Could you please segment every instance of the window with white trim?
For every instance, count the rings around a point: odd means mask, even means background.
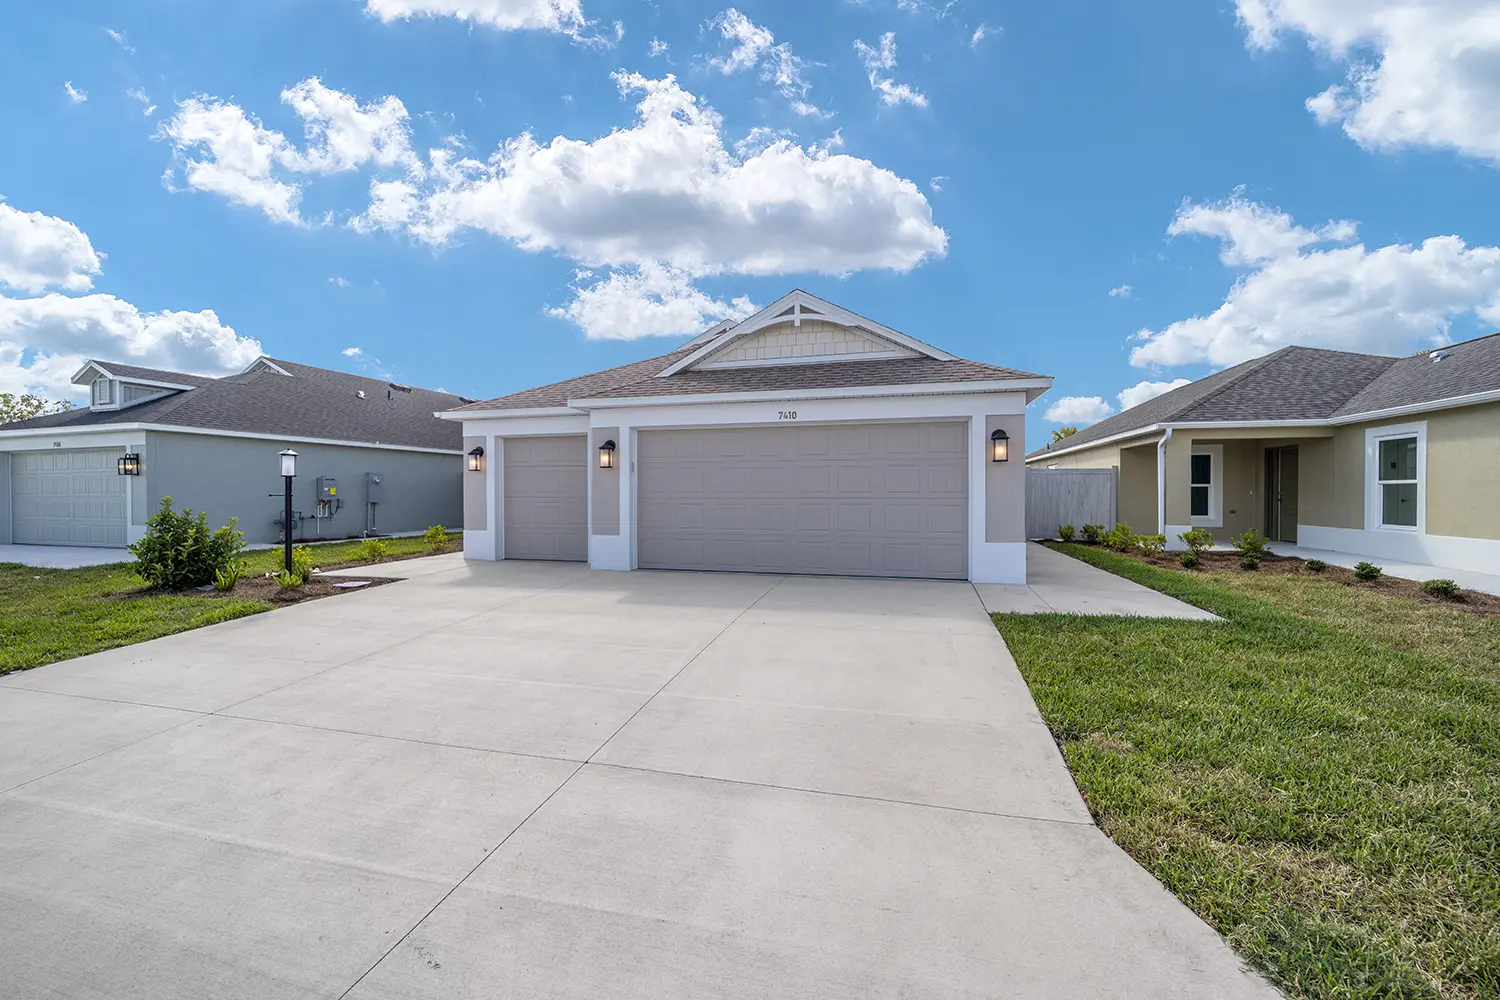
[[[92,382],[92,400],[94,405],[108,404],[112,402],[112,392],[111,381],[105,377],[99,377]]]
[[[1413,435],[1408,437],[1383,438],[1378,441],[1377,476],[1379,496],[1380,526],[1385,527],[1416,528],[1418,523],[1418,500],[1420,488],[1418,461],[1418,438]]]
[[[1189,515],[1192,524],[1210,527],[1222,527],[1223,467],[1223,445],[1201,445],[1192,450],[1189,460]]]

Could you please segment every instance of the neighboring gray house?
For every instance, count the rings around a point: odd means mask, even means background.
[[[140,538],[163,496],[172,496],[176,506],[205,511],[215,528],[234,516],[251,545],[279,541],[283,506],[278,454],[289,447],[298,453],[293,537],[302,540],[416,532],[434,524],[462,524],[462,434],[459,425],[435,418],[434,412],[466,404],[464,397],[262,357],[238,375],[214,378],[91,360],[72,379],[91,393],[88,407],[0,425],[0,543],[121,547]]]

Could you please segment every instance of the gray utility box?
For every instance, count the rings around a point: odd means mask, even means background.
[[[367,472],[366,476],[367,486],[367,503],[382,503],[384,498],[383,478],[382,474],[378,472]]]
[[[318,477],[316,481],[317,489],[317,500],[322,501],[330,501],[338,499],[338,484],[337,479],[330,477]]]

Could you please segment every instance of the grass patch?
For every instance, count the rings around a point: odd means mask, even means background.
[[[274,609],[280,602],[260,598],[197,593],[163,593],[146,591],[129,561],[111,565],[69,569],[42,569],[0,562],[0,675]],[[359,560],[360,540],[312,544],[315,564],[319,569],[373,565]],[[254,549],[243,554],[246,581],[282,569],[282,549]],[[387,538],[391,560],[431,554],[422,537]],[[461,535],[453,535],[445,551],[461,550]]]
[[[1060,551],[1217,613],[1225,623],[1040,615],[994,616],[1100,826],[1290,996],[1336,1000],[1475,1000],[1500,996],[1500,678],[1500,621],[1304,574],[1185,573],[1079,545],[1057,545]]]

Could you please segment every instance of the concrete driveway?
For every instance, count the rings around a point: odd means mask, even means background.
[[[969,584],[663,573],[601,574],[567,564],[478,564],[442,557],[392,566],[411,580],[0,678],[0,977],[6,998],[194,999],[217,998],[624,998],[1087,997],[1272,998],[1213,933],[1094,828],[1004,646]]]

